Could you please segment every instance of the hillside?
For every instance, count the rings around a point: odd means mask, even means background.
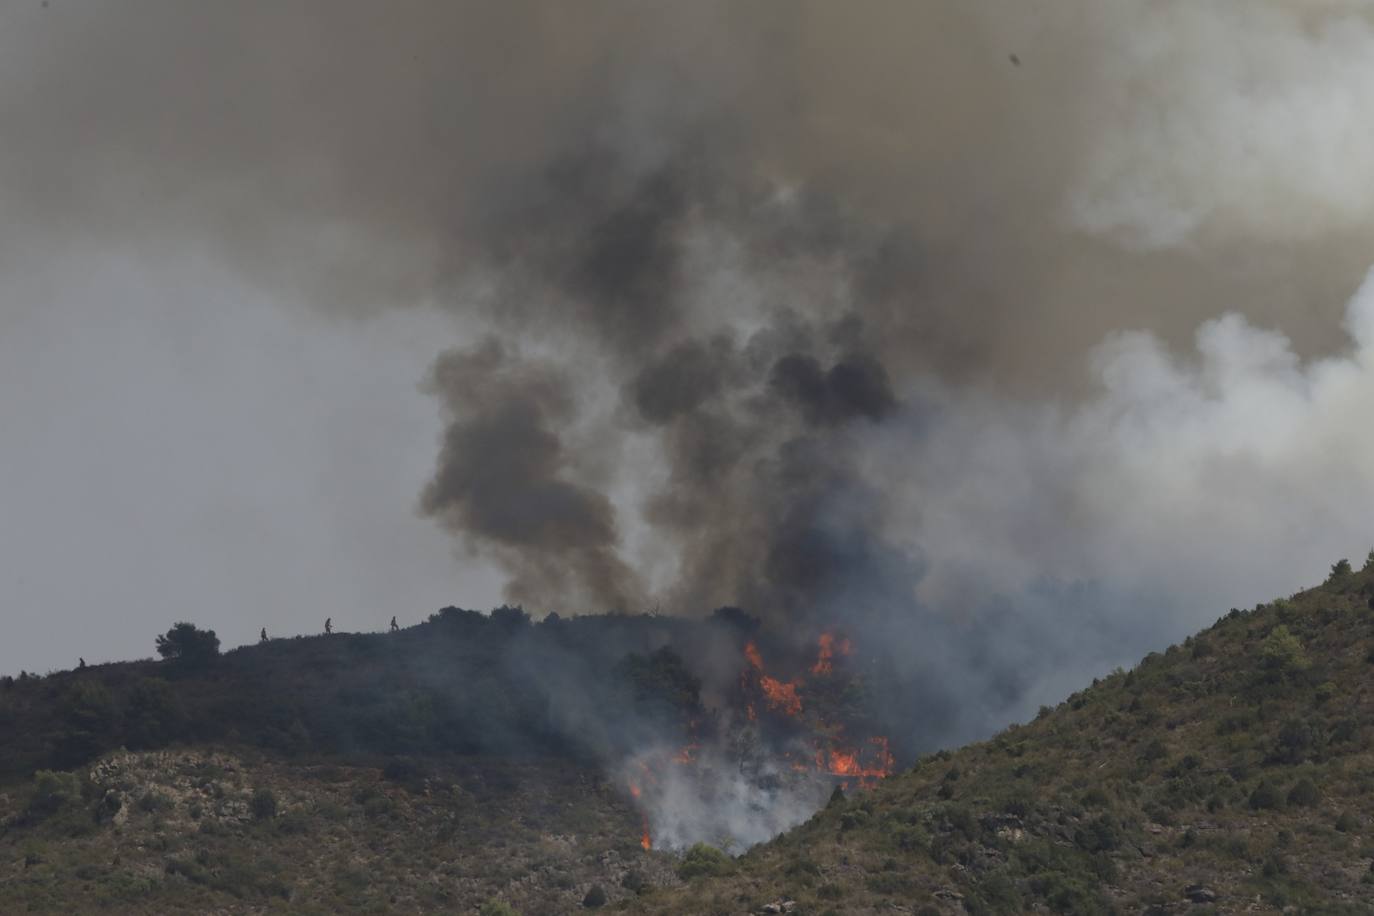
[[[658,891],[640,902],[637,912],[699,914],[790,912],[794,914],[961,913],[1374,912],[1374,562],[1358,573],[1339,563],[1326,585],[1249,611],[1234,610],[1205,631],[1093,684],[1033,721],[955,752],[931,754],[870,792],[838,797],[803,826],[731,862],[699,849],[687,871],[700,873],[685,891]]]
[[[198,669],[168,662],[133,662],[0,684],[0,912],[471,912],[569,913],[600,901],[610,910],[658,914],[1073,913],[1263,912],[1368,913],[1374,903],[1374,567],[1355,572],[1339,566],[1321,587],[1247,611],[1233,610],[1205,632],[1094,683],[1034,720],[957,751],[932,754],[867,790],[841,774],[812,773],[849,787],[803,825],[734,859],[704,845],[680,854],[640,848],[645,812],[608,763],[607,746],[703,726],[700,688],[683,663],[738,649],[748,622],[733,612],[698,624],[659,618],[600,618],[533,625],[513,610],[490,617],[453,610],[403,632],[292,639],[234,651]],[[721,725],[721,739],[776,734],[797,741],[793,701],[805,696],[809,709],[840,682],[782,682],[755,671],[761,651],[749,640],[737,682],[752,733]],[[528,672],[530,658],[560,665],[563,685],[598,690],[604,716],[573,730]],[[633,729],[602,727],[617,719],[634,720]],[[768,704],[770,687],[789,703]]]
[[[47,773],[0,796],[0,913],[112,912],[141,914],[281,911],[295,913],[472,912],[497,897],[527,914],[576,910],[594,885],[602,888],[611,901],[626,897],[639,882],[674,883],[670,855],[645,853],[638,845],[638,817],[619,792],[596,772],[557,761],[450,758],[439,764],[279,761],[259,755],[209,750],[116,752],[73,773]]]

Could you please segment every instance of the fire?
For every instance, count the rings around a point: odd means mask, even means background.
[[[666,788],[683,779],[711,782],[722,765],[747,765],[774,780],[780,776],[803,786],[871,787],[894,771],[894,759],[886,736],[846,735],[848,728],[859,724],[847,720],[843,698],[851,682],[860,683],[861,674],[836,663],[853,652],[850,641],[830,631],[819,635],[813,660],[790,653],[784,673],[795,675],[787,681],[767,671],[759,645],[749,640],[744,646],[733,710],[757,725],[751,726],[728,716],[690,719],[677,742],[647,749],[633,757],[624,778],[641,822],[639,844],[646,852],[655,849],[649,818]],[[747,739],[736,748],[733,733],[721,729],[748,728]],[[767,754],[770,746],[773,752],[772,767],[753,758],[757,750]]]
[[[798,716],[802,709],[802,702],[797,693],[797,682],[782,682],[769,676],[765,675],[760,678],[760,685],[766,696],[770,707],[778,710],[789,716]]]
[[[827,750],[817,749],[815,760],[817,769],[830,775],[846,779],[857,779],[861,786],[867,787],[890,775],[894,766],[894,757],[889,748],[889,740],[884,736],[875,736],[868,739],[869,749],[834,747]]]
[[[765,673],[761,656],[755,644],[751,641],[745,645],[745,655],[750,664],[759,673],[759,685],[766,697],[769,708],[780,711],[789,716],[798,716],[802,710],[802,702],[797,690],[800,685],[799,681],[784,682]],[[756,712],[750,704],[746,709],[751,720],[756,719]]]
[[[837,643],[832,633],[822,633],[818,640],[818,654],[816,662],[810,669],[812,674],[818,676],[831,674],[833,670],[833,660],[835,655],[846,656],[852,654],[852,645],[848,639],[842,639]]]

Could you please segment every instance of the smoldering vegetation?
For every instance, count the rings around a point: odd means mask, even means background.
[[[481,757],[487,772],[498,772],[501,761],[556,760],[600,768],[622,796],[644,813],[644,843],[677,848],[705,840],[750,846],[804,820],[837,784],[856,788],[886,776],[909,747],[891,747],[870,698],[888,688],[881,670],[855,656],[849,642],[827,634],[824,648],[801,656],[738,608],[722,608],[703,620],[662,616],[592,615],[534,622],[519,608],[501,607],[488,614],[448,607],[420,625],[385,634],[334,634],[275,640],[217,655],[216,649],[173,656],[161,662],[131,662],[0,681],[0,723],[13,738],[0,753],[0,776],[26,776],[37,769],[78,767],[116,748],[139,750],[194,744],[260,748],[286,760],[345,759],[381,765],[401,779],[421,780],[429,759]]]
[[[418,510],[507,576],[506,597],[540,614],[662,611],[693,618],[725,604],[747,608],[795,655],[830,625],[850,632],[877,684],[868,707],[903,752],[976,738],[1216,615],[1320,575],[1326,557],[1364,549],[1372,441],[1352,411],[1371,396],[1367,296],[1338,322],[1369,261],[1374,27],[1363,5],[1342,0],[1163,4],[1066,0],[1027,12],[997,2],[680,4],[303,4],[205,9],[154,2],[15,14],[2,107],[15,129],[0,163],[0,199],[23,232],[0,265],[63,250],[206,251],[322,321],[419,306],[452,315],[454,340],[437,342],[426,385],[448,424]]]

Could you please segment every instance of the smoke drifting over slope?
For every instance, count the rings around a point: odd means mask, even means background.
[[[1031,9],[995,2],[863,3],[250,3],[203,7],[153,1],[8,11],[0,108],[10,128],[0,166],[0,268],[56,244],[209,251],[288,303],[351,316],[424,303],[452,313],[456,338],[428,375],[449,424],[420,509],[509,576],[508,596],[535,610],[663,609],[689,615],[732,603],[787,625],[842,620],[905,676],[911,692],[891,699],[916,746],[973,736],[1237,603],[1293,586],[1369,540],[1370,444],[1353,411],[1368,402],[1365,299],[1350,312],[1359,353],[1333,362],[1302,362],[1345,345],[1336,318],[1374,253],[1374,26],[1364,4],[1331,0],[1208,3],[1063,0]],[[1171,356],[1199,326],[1196,359]]]

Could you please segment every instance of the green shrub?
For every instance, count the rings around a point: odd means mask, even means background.
[[[1291,806],[1312,807],[1320,801],[1320,793],[1315,783],[1309,778],[1304,777],[1294,784],[1287,796],[1287,803]]]
[[[1167,748],[1160,739],[1156,738],[1149,742],[1141,752],[1141,759],[1147,762],[1155,762],[1167,758]]]
[[[479,916],[521,916],[518,912],[509,905],[502,901],[492,898],[483,904],[479,911]]]
[[[733,861],[722,851],[704,843],[697,843],[688,850],[678,867],[677,874],[683,881],[702,876],[718,876],[726,874],[733,870]]]
[[[26,813],[31,819],[38,820],[56,813],[68,805],[80,800],[82,793],[81,780],[76,774],[58,771],[42,770],[35,775],[34,789],[29,801]]]
[[[1282,803],[1282,796],[1277,787],[1266,779],[1261,781],[1252,792],[1248,801],[1250,807],[1255,810],[1268,810],[1277,809]]]
[[[1290,632],[1287,626],[1280,624],[1273,629],[1262,643],[1260,653],[1261,662],[1266,668],[1281,673],[1288,673],[1306,670],[1311,664],[1304,651],[1300,640]]]

